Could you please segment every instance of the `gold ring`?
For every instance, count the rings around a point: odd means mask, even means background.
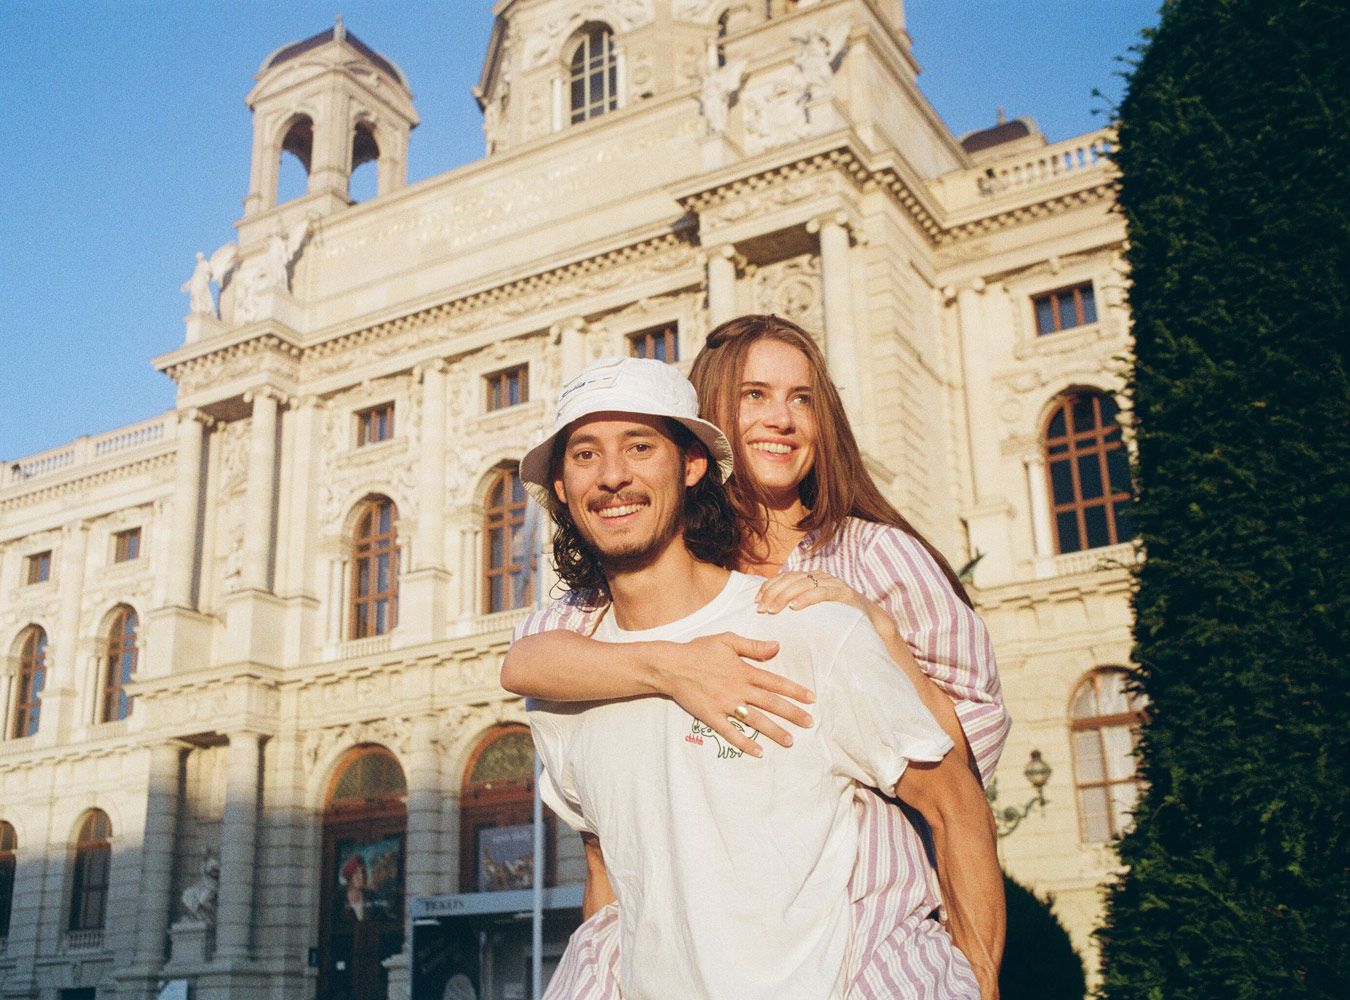
[[[749,711],[747,707],[743,705],[738,705],[733,709],[733,713],[737,719],[743,722],[748,720]]]
[[[811,581],[814,587],[818,587],[819,583],[817,579],[814,574],[808,573],[807,576]]]

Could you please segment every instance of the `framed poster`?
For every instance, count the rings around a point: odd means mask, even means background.
[[[479,891],[499,891],[531,888],[533,881],[533,823],[506,826],[484,827],[478,830],[477,857]]]

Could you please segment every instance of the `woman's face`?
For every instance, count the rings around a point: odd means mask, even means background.
[[[755,342],[747,353],[742,382],[739,388],[738,435],[746,467],[737,469],[738,474],[747,476],[776,509],[786,509],[799,501],[798,488],[813,467],[816,455],[817,430],[812,401],[814,390],[811,369],[806,355],[795,347],[774,339],[763,338]]]

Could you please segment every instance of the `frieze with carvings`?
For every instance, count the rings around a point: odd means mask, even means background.
[[[825,197],[841,189],[837,176],[822,174],[789,181],[766,189],[750,192],[709,209],[701,214],[700,221],[705,228],[734,223],[746,218],[759,217],[785,207],[815,198]]]
[[[719,14],[725,5],[725,0],[674,0],[672,8],[672,15],[673,19],[695,24],[711,24],[715,14]]]
[[[330,759],[341,748],[368,743],[380,744],[405,756],[410,752],[411,720],[405,717],[393,717],[368,720],[316,730],[309,730],[305,736],[302,751],[302,761],[306,775],[312,774],[320,761]]]

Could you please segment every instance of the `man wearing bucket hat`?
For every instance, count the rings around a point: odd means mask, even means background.
[[[667,698],[647,697],[597,704],[532,702],[528,715],[545,769],[540,793],[574,829],[598,836],[620,904],[620,980],[625,998],[842,998],[850,921],[848,883],[857,850],[852,795],[859,784],[892,792],[910,762],[942,762],[951,745],[862,613],[841,604],[823,603],[771,618],[756,613],[759,579],[725,569],[739,544],[735,516],[720,485],[731,470],[731,447],[719,428],[698,418],[694,389],[675,368],[658,361],[627,358],[594,362],[562,390],[552,431],[521,460],[521,479],[558,524],[553,546],[560,576],[573,592],[609,604],[594,637],[610,642],[679,641],[726,631],[779,643],[774,670],[818,692],[814,722],[789,749],[757,739],[750,711],[738,704],[730,714],[763,752],[745,756]],[[933,781],[934,795],[982,796],[974,776],[958,765]]]

